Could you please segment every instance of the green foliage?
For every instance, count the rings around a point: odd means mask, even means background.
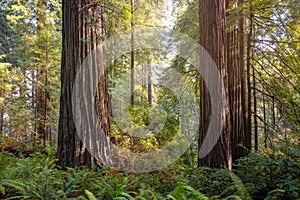
[[[6,101],[7,101],[8,95],[8,91],[10,91],[13,85],[11,84],[11,80],[9,79],[13,78],[9,76],[10,73],[8,68],[11,66],[9,63],[2,63],[0,62],[0,68],[1,73],[0,78],[0,107],[4,106]],[[1,56],[0,54],[0,61],[3,59],[4,56]]]
[[[6,55],[0,58],[0,63],[8,63],[4,65],[1,64],[0,87],[0,93],[1,123],[1,136],[10,136],[15,135],[16,140],[22,143],[33,139],[32,135],[35,130],[35,123],[45,119],[38,118],[35,114],[37,94],[37,91],[47,91],[44,96],[47,96],[47,126],[56,126],[58,122],[59,97],[60,93],[60,78],[61,30],[61,12],[60,2],[56,0],[43,1],[43,5],[40,5],[40,1],[34,0],[27,1],[19,0],[10,0],[6,1],[1,1],[0,18],[1,26],[0,55]],[[37,76],[42,71],[47,71],[47,76]]]
[[[250,195],[256,198],[262,198],[268,196],[274,196],[278,195],[283,194],[286,199],[296,199],[300,197],[300,182],[298,178],[300,174],[300,166],[295,159],[291,159],[290,155],[287,155],[280,152],[276,152],[278,153],[267,155],[268,154],[252,153],[247,157],[241,158],[236,166],[237,170],[236,173],[241,179],[247,188]]]
[[[233,173],[230,173],[230,175],[234,183],[235,188],[236,186],[237,192],[240,195],[241,199],[247,200],[251,200],[251,198],[248,192],[248,188],[246,188],[244,184],[242,182],[240,178]]]
[[[280,189],[276,189],[271,191],[268,193],[267,199],[266,197],[265,200],[276,200],[281,198],[279,197],[284,197],[285,190]]]
[[[205,200],[209,200],[209,198],[207,196],[196,190],[192,187],[183,183],[179,183],[171,194],[167,195],[167,197],[173,200],[180,199],[194,199]]]
[[[280,163],[288,161],[279,156],[271,163],[272,159],[256,153],[251,154],[249,157],[241,159],[235,167],[234,173],[224,169],[213,169],[205,167],[197,168],[190,168],[186,166],[179,161],[171,166],[163,170],[146,174],[135,174],[118,172],[113,174],[110,168],[104,168],[97,172],[88,170],[83,167],[77,169],[69,168],[66,170],[60,170],[55,164],[54,154],[49,151],[52,156],[48,157],[43,154],[35,153],[27,158],[20,158],[8,153],[0,153],[0,198],[33,199],[128,199],[138,199],[142,200],[149,199],[174,199],[178,200],[189,199],[199,199],[224,200],[239,199],[243,200],[260,199],[295,199],[299,198],[299,178],[300,168],[295,166],[285,169],[281,169],[285,166]],[[270,178],[270,166],[274,171],[272,180],[274,185],[271,185]],[[281,183],[289,183],[289,187]]]
[[[247,15],[254,14],[253,27],[255,31],[255,37],[252,38],[255,42],[252,64],[255,69],[257,86],[263,93],[257,92],[258,99],[264,97],[266,104],[266,119],[264,125],[270,133],[265,133],[272,140],[275,135],[283,139],[283,133],[292,133],[287,135],[292,139],[294,132],[298,133],[300,126],[299,115],[300,111],[299,106],[299,97],[300,93],[299,86],[299,53],[300,35],[299,22],[300,18],[299,11],[299,3],[293,0],[289,1],[280,0],[272,1],[262,1],[252,0],[252,11],[246,10]],[[276,124],[268,119],[274,114],[276,119]],[[272,109],[273,103],[275,108],[275,114]],[[262,110],[262,104],[260,104],[259,109]],[[271,2],[272,6],[269,6]]]
[[[196,0],[192,0],[194,1],[187,1],[186,6],[186,8],[184,12],[179,18],[177,22],[176,21],[177,25],[176,28],[177,28],[179,32],[186,34],[193,39],[197,41],[199,40],[199,10],[198,1]]]
[[[164,199],[264,199],[300,199],[300,153],[299,146],[300,108],[299,55],[300,45],[299,7],[296,0],[263,0],[252,0],[253,8],[249,9],[249,1],[246,1],[244,6],[232,11],[226,22],[231,25],[243,9],[247,19],[253,14],[255,37],[250,39],[255,53],[252,57],[251,63],[256,73],[254,81],[258,84],[257,89],[264,93],[257,95],[261,103],[258,103],[259,111],[255,114],[260,115],[264,109],[262,99],[266,99],[266,120],[259,125],[267,128],[267,132],[261,131],[260,135],[266,136],[266,146],[244,158],[239,159],[232,173],[224,169],[196,168],[197,152],[194,144],[176,163],[163,170],[146,174],[111,173],[109,168],[103,168],[98,173],[85,168],[61,170],[55,164],[55,149],[45,149],[47,156],[42,153],[35,153],[26,156],[22,154],[23,147],[16,148],[14,154],[0,152],[0,198],[7,199]],[[41,83],[41,89],[48,90],[50,98],[48,120],[51,125],[58,125],[58,114],[60,86],[61,16],[60,0],[48,0],[49,8],[43,11],[39,8],[37,0],[10,0],[0,2],[0,72],[0,107],[9,118],[4,119],[3,136],[11,132],[16,134],[17,138],[0,139],[0,147],[10,147],[21,141],[22,137],[17,137],[32,131],[34,123],[34,87],[38,85],[36,81],[37,66],[48,66],[48,85]],[[147,126],[150,122],[149,109],[155,108],[156,104],[149,106],[147,100],[147,91],[141,86],[135,88],[135,107],[128,105],[131,120],[136,124],[124,130],[120,130],[112,116],[111,121],[111,133],[120,147],[133,152],[148,152],[155,151],[169,142],[176,134],[180,134],[179,127],[178,113],[174,107],[178,102],[171,91],[161,86],[153,85],[153,96],[155,103],[159,104],[167,111],[167,120],[162,130],[155,135],[153,130],[149,130],[147,139],[137,139],[132,136],[138,128]],[[115,1],[105,4],[107,19],[106,28],[108,36],[130,29],[131,9],[129,0]],[[176,1],[184,8],[175,28],[198,41],[199,34],[198,13],[198,0]],[[160,25],[162,12],[152,12],[153,8],[162,7],[162,1],[136,1],[134,25],[139,26],[145,25],[149,26]],[[199,97],[199,75],[185,59],[175,57],[170,66],[182,73]],[[109,71],[110,93],[120,77],[130,69],[130,53],[126,53],[111,65]],[[147,64],[150,60],[161,63],[165,55],[158,51],[136,50],[135,67]],[[37,24],[38,18],[37,13],[46,14],[45,29],[39,30]],[[275,101],[275,109],[271,110],[273,101]],[[40,81],[44,83],[46,78],[42,77]],[[162,79],[168,73],[160,75]],[[272,114],[276,119],[272,122]]]
[[[93,193],[87,190],[85,190],[85,192],[89,200],[96,200],[96,198]]]

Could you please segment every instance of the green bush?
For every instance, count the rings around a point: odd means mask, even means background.
[[[222,199],[240,199],[244,200],[257,199],[295,199],[299,198],[300,185],[299,176],[299,162],[293,158],[298,152],[289,152],[289,155],[282,153],[275,153],[273,157],[253,152],[247,157],[239,159],[232,172],[225,169],[213,169],[206,167],[202,167],[198,168],[185,165],[185,155],[175,163],[167,168],[159,171],[143,174],[121,173],[123,172],[114,173],[108,168],[104,168],[97,172],[82,167],[77,169],[69,168],[66,170],[60,170],[55,164],[54,150],[48,149],[47,156],[40,153],[36,153],[27,158],[8,153],[0,153],[0,199],[88,199],[92,200],[97,199],[139,199],[143,200],[154,199],[209,199],[213,200]]]

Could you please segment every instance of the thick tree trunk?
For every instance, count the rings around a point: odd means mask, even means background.
[[[80,143],[76,134],[75,124],[74,124],[72,112],[72,103],[71,99],[72,89],[76,74],[79,60],[79,45],[80,41],[79,34],[79,9],[80,3],[76,0],[64,0],[62,5],[63,11],[63,16],[62,57],[61,80],[62,84],[61,87],[60,110],[59,128],[58,139],[58,150],[57,157],[59,160],[59,165],[63,167],[74,167],[79,164],[77,158],[76,149]]]
[[[245,20],[244,11],[240,10],[238,18],[236,16],[232,16],[238,20],[232,20],[233,22],[229,25],[228,29],[227,38],[227,64],[229,76],[229,93],[230,109],[231,117],[232,133],[231,137],[232,147],[232,156],[233,162],[237,159],[241,157],[246,156],[251,148],[251,130],[248,129],[248,114],[247,116],[248,110],[246,98],[247,97],[246,84],[246,76],[245,47]],[[231,0],[226,0],[226,6],[228,10],[233,10],[240,9],[240,7],[244,6],[244,0],[239,0],[238,2]],[[226,16],[231,17],[232,13],[228,12]]]
[[[232,163],[230,141],[230,130],[231,132],[228,93],[228,77],[226,55],[226,33],[225,10],[225,0],[213,0],[209,1],[205,0],[200,0],[199,2],[200,22],[200,45],[202,45],[211,56],[214,61],[217,65],[223,79],[226,98],[225,103],[226,109],[225,113],[224,126],[218,142],[209,154],[205,157],[198,160],[198,166],[221,167],[227,167],[231,170]],[[202,79],[201,84],[200,108],[201,108],[200,116],[199,145],[199,149],[201,146],[204,138],[207,132],[211,113],[209,95],[208,91],[203,80]]]
[[[104,59],[106,55],[99,55],[97,54],[87,57],[97,48],[97,38],[102,38],[105,36],[104,15],[104,7],[100,3],[96,3],[91,0],[87,1],[75,0],[63,0],[63,38],[62,61],[62,69],[61,73],[62,85],[60,108],[59,133],[58,138],[58,155],[59,163],[63,168],[68,167],[74,167],[80,165],[86,165],[91,166],[92,159],[90,152],[87,151],[86,147],[89,146],[93,152],[97,150],[91,148],[100,148],[96,151],[108,152],[107,147],[109,144],[109,135],[110,131],[109,122],[109,117],[110,113],[108,92],[108,81],[107,70],[105,66],[100,68],[102,75],[99,82],[96,97],[95,96],[98,117],[98,121],[93,121],[90,123],[99,123],[105,134],[101,142],[102,146],[100,146],[99,141],[93,141],[91,132],[83,133],[87,135],[83,144],[77,134],[72,113],[72,91],[76,74],[79,69],[79,65],[83,63],[88,58],[86,64],[91,66],[83,66],[90,68],[95,64],[99,64],[99,59]],[[94,106],[82,104],[85,113],[75,113],[82,114],[81,120],[87,119],[87,115],[93,114],[86,111],[90,110],[85,106]],[[89,131],[90,124],[85,124],[84,121],[81,125],[87,128],[83,130]],[[85,87],[86,80],[82,80],[83,90]],[[92,71],[91,73],[97,73]]]
[[[105,134],[105,137],[102,137],[101,145],[100,143],[97,148],[100,148],[100,152],[102,152],[101,157],[104,161],[109,162],[105,164],[107,164],[111,162],[110,132],[110,123],[109,118],[111,114],[111,104],[110,99],[108,93],[108,67],[104,63],[101,68],[101,72],[102,76],[98,84],[97,96],[98,98],[97,105],[98,112],[97,112],[99,119],[98,118],[101,128]],[[106,34],[106,32],[104,24],[106,20],[104,15],[105,11],[103,6],[101,6],[99,14],[97,21],[98,27],[93,27],[94,30],[91,35],[93,39],[91,40],[96,42],[97,36],[101,35],[102,39]],[[104,61],[106,57],[105,53],[103,53],[100,57],[96,57],[97,60],[102,58]],[[105,52],[105,47],[102,47],[102,48],[101,52]],[[97,48],[96,44],[93,48]],[[95,10],[92,11],[95,12]],[[96,159],[95,162],[97,162]]]

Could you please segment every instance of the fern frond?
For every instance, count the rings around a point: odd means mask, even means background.
[[[97,200],[93,193],[88,190],[85,190],[85,194],[86,194],[89,200]]]
[[[40,195],[34,190],[27,185],[22,182],[19,180],[1,180],[0,182],[0,186],[7,186],[13,188],[18,191],[22,194],[24,195],[28,195],[30,197],[36,197],[40,198]]]
[[[15,189],[19,191],[23,194],[26,194],[27,188],[27,186],[23,183],[17,180],[2,180],[1,182],[0,180],[0,185],[3,186],[7,186]]]
[[[5,186],[4,188],[1,184],[0,187],[0,193],[3,195],[5,195]]]
[[[130,200],[134,200],[134,199],[129,193],[121,192],[120,195],[126,197],[128,197],[126,198]],[[131,193],[136,194],[134,192]]]
[[[167,195],[167,199],[173,200],[177,200],[173,195],[169,194]]]
[[[6,198],[6,200],[19,199],[28,199],[32,197],[28,196],[14,196],[12,197]]]
[[[242,197],[242,199],[249,200],[251,200],[252,199],[249,194],[246,188],[242,182],[240,178],[233,173],[231,171],[230,175],[236,186],[239,193]]]
[[[283,197],[285,192],[286,192],[285,190],[281,189],[277,189],[273,190],[269,192],[267,198],[266,196],[265,200],[276,200],[281,198],[279,197]]]
[[[209,200],[209,198],[204,194],[198,191],[192,187],[183,183],[179,183],[172,193],[172,195],[169,195],[168,198],[174,199],[185,199],[189,198],[186,196],[192,196],[200,200]],[[189,192],[186,192],[187,191]]]

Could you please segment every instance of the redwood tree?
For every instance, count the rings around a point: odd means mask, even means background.
[[[104,38],[105,34],[105,21],[104,2],[97,2],[90,0],[85,1],[77,0],[63,0],[63,38],[62,61],[61,77],[62,85],[60,108],[59,135],[58,136],[58,152],[57,156],[59,160],[59,164],[63,167],[72,167],[84,164],[90,166],[91,164],[92,158],[91,154],[87,151],[86,146],[94,142],[90,137],[85,138],[91,141],[86,141],[82,143],[77,133],[72,113],[72,91],[76,75],[81,64],[88,58],[90,62],[86,62],[88,68],[95,64],[103,55],[97,57],[97,55],[90,57],[87,56],[94,51],[99,45],[99,38]],[[97,95],[95,97],[97,105],[96,106],[100,125],[106,136],[104,139],[109,140],[109,109],[108,92],[107,88],[108,84],[107,70],[105,68],[101,68],[103,75],[98,83]],[[103,144],[109,145],[109,141],[106,141]],[[82,113],[82,115],[87,115],[90,113]],[[82,116],[83,121],[85,116]],[[85,81],[81,84],[84,85]]]
[[[247,102],[248,97],[247,94],[247,79],[246,58],[245,17],[244,9],[243,8],[244,4],[244,0],[235,1],[233,0],[226,0],[226,9],[229,10],[226,16],[228,20],[227,27],[227,67],[229,80],[228,85],[229,86],[228,90],[230,106],[230,111],[231,115],[230,121],[232,129],[231,140],[232,155],[233,161],[241,157],[246,156],[251,148],[251,125],[248,124],[252,122],[248,119],[249,117],[250,108]]]
[[[48,71],[49,49],[49,44],[45,21],[46,23],[47,1],[39,0],[38,7],[38,44],[41,51],[37,54],[40,61],[37,66],[36,75],[35,96],[36,94],[35,101],[35,130],[34,130],[40,140],[39,142],[43,144],[44,148],[46,146],[47,134],[48,125],[47,127],[48,114],[47,112],[49,109],[48,102],[50,99],[48,91],[47,93],[48,81]],[[34,144],[36,144],[36,136],[34,139]]]
[[[221,135],[217,143],[210,153],[206,157],[198,159],[198,166],[221,167],[227,167],[231,168],[232,163],[231,152],[230,134],[231,130],[228,94],[228,72],[226,54],[226,43],[225,0],[199,0],[199,10],[200,14],[199,18],[200,28],[200,43],[210,55],[216,64],[220,72],[224,82],[226,98],[225,103],[225,108],[226,106],[224,125]],[[204,80],[201,80],[201,85],[200,108],[201,108],[200,115],[199,145],[200,150],[201,145],[208,129],[209,121],[211,113],[209,94],[206,86]]]

